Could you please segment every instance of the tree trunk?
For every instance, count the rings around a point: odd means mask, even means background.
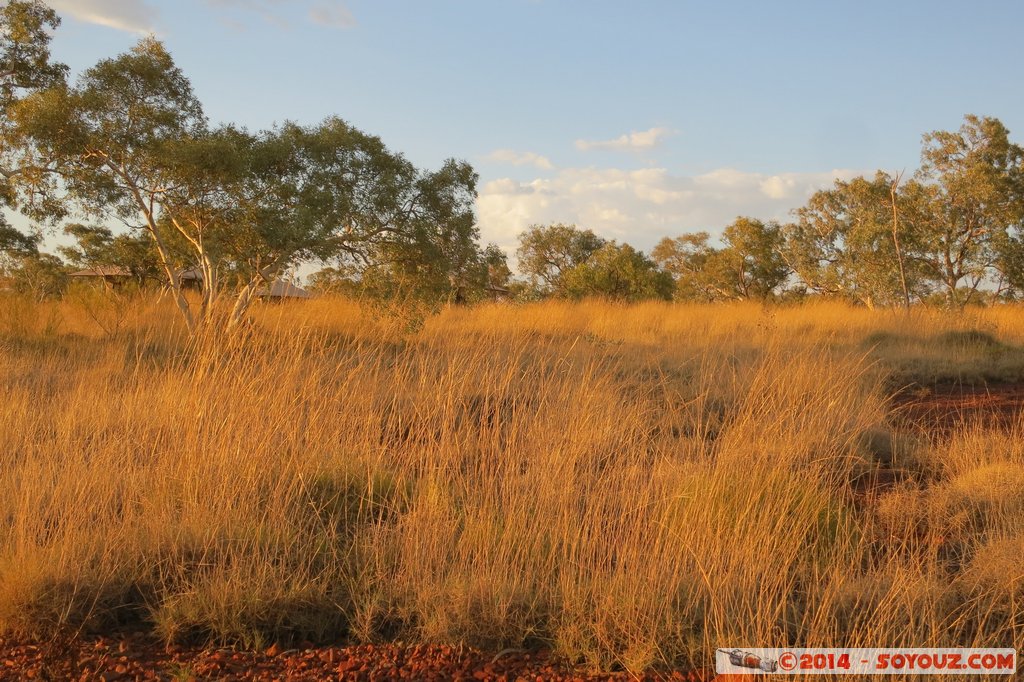
[[[122,178],[129,186],[134,200],[146,219],[146,229],[152,236],[172,293],[190,334],[196,331],[196,323],[187,300],[184,295],[181,286],[181,282],[170,260],[169,252],[157,226],[154,211],[154,200],[152,192],[148,203],[143,196],[142,191],[123,170],[107,158],[106,166]]]
[[[239,293],[234,305],[227,324],[228,329],[233,329],[243,320],[255,296],[256,290],[260,283],[258,279],[247,284]]]
[[[244,318],[255,297],[257,289],[262,285],[271,286],[273,280],[279,273],[279,266],[276,262],[263,268],[257,267],[257,275],[251,279],[239,293],[236,299],[235,304],[228,320],[227,329],[235,328]]]
[[[898,226],[897,191],[902,173],[896,175],[890,189],[893,218],[892,235],[898,263],[901,285],[904,302],[904,306],[908,311],[910,308],[910,297],[906,279],[905,264],[898,236]]]

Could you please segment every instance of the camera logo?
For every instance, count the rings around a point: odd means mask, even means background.
[[[734,666],[756,670],[768,673],[775,673],[778,669],[778,664],[777,660],[763,658],[752,653],[737,649],[728,650],[720,649],[718,651],[728,656],[730,664]]]

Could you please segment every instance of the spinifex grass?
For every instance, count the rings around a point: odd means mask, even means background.
[[[257,645],[273,639],[458,640],[494,646],[547,642],[561,654],[605,668],[707,664],[716,646],[1023,645],[1021,564],[1024,481],[1018,440],[992,432],[956,432],[948,443],[912,440],[902,465],[916,467],[906,484],[864,503],[856,480],[880,464],[873,442],[887,432],[886,380],[915,361],[925,380],[947,373],[1013,368],[1024,333],[1024,312],[1011,308],[954,316],[919,310],[909,322],[898,314],[826,305],[797,307],[569,304],[451,309],[409,325],[398,310],[381,317],[351,302],[333,299],[260,308],[253,328],[231,337],[185,337],[166,302],[136,299],[117,324],[100,324],[75,302],[34,304],[5,298],[0,348],[0,627],[25,631],[106,627],[126,620],[153,627],[166,637],[205,637]]]

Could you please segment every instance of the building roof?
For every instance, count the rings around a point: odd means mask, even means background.
[[[113,277],[131,277],[132,273],[129,269],[119,266],[98,266],[94,268],[84,269],[70,274],[71,277],[100,277],[104,278]]]
[[[297,298],[304,299],[313,297],[309,292],[289,282],[279,280],[274,282],[268,287],[263,287],[256,292],[256,296],[260,297],[283,298]]]

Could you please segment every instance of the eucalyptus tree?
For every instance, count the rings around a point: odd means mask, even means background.
[[[32,217],[57,222],[77,212],[100,220],[118,218],[130,227],[147,231],[151,236],[163,270],[177,304],[190,329],[194,328],[195,320],[180,286],[179,267],[173,256],[166,228],[160,222],[160,207],[170,179],[164,155],[167,144],[183,137],[202,135],[207,123],[189,82],[160,42],[150,38],[140,41],[130,52],[100,62],[84,72],[73,88],[60,83],[34,91],[10,107],[13,124],[5,140],[19,152],[18,171],[11,182],[20,194],[20,209]]]
[[[705,231],[684,234],[673,238],[665,237],[652,250],[651,257],[661,270],[671,275],[675,282],[675,297],[684,300],[715,301],[722,297],[723,292],[719,288],[716,277],[710,275],[715,268],[712,263],[718,251],[710,242],[710,234]]]
[[[665,271],[672,275],[676,283],[676,297],[711,301],[726,300],[765,299],[777,293],[787,280],[790,270],[782,255],[783,241],[782,232],[779,224],[746,217],[739,217],[723,230],[721,247],[712,246],[708,232],[700,232],[662,239],[652,252],[652,258]]]
[[[1000,269],[1012,278],[1019,279],[1020,233],[1024,217],[1024,148],[1010,141],[1008,129],[996,118],[967,115],[959,131],[937,131],[926,134],[923,139],[922,165],[917,178],[932,189],[934,221],[923,242],[920,258],[951,304],[963,304],[970,300],[981,285],[991,278],[994,269]]]
[[[574,266],[563,274],[561,283],[567,295],[577,298],[595,296],[624,301],[636,301],[648,299],[672,300],[674,285],[672,277],[667,273],[658,269],[655,263],[643,253],[627,244],[620,244],[613,241],[604,244],[585,261]]]
[[[779,224],[771,221],[767,222],[747,217],[739,217],[724,229],[722,241],[724,245],[718,254],[718,267],[722,283],[735,299],[766,299],[775,294],[788,278],[790,271],[782,256],[783,238]]]
[[[434,244],[445,254],[457,274],[462,253],[476,237],[472,206],[476,195],[476,175],[467,164],[450,160],[438,171],[424,173],[380,141],[334,117],[306,128],[291,122],[256,134],[229,125],[211,129],[188,80],[159,41],[147,37],[127,53],[102,61],[85,71],[73,87],[58,82],[31,92],[10,107],[12,124],[3,136],[19,171],[11,179],[24,213],[55,222],[77,213],[100,219],[119,219],[130,228],[148,233],[168,287],[190,331],[219,318],[222,300],[234,299],[224,318],[229,327],[243,318],[259,288],[307,258],[326,261],[342,256],[367,261],[386,246]],[[183,290],[181,274],[184,268],[197,268],[203,275],[203,294],[197,310]]]
[[[568,271],[584,263],[595,253],[605,245],[606,241],[589,230],[579,228],[575,225],[558,223],[547,225],[532,225],[524,232],[519,235],[519,246],[517,250],[517,256],[520,272],[528,277],[532,285],[544,293],[566,294],[562,278]]]
[[[159,201],[169,240],[200,270],[205,286],[200,310],[203,323],[212,319],[225,295],[234,298],[226,321],[229,326],[241,321],[258,290],[301,261],[351,260],[366,263],[386,258],[411,260],[435,271],[447,281],[458,280],[478,256],[474,210],[476,175],[468,164],[449,160],[436,172],[421,171],[399,154],[391,152],[378,137],[368,135],[337,118],[329,118],[317,125],[306,127],[291,123],[254,134],[228,126],[171,141],[162,149],[169,182]]]
[[[51,37],[49,33],[60,25],[60,18],[55,11],[39,0],[9,0],[0,9],[0,106],[6,107],[18,99],[22,92],[62,83],[67,75],[67,66],[51,60],[49,45]]]
[[[806,287],[815,292],[846,297],[871,307],[906,304],[911,296],[921,296],[929,290],[928,278],[920,257],[920,250],[926,235],[931,228],[931,191],[914,180],[901,185],[895,178],[879,170],[872,179],[858,177],[848,181],[837,180],[832,188],[815,192],[805,205],[795,211],[796,222],[785,227],[786,243],[785,254],[787,262]]]
[[[19,172],[18,149],[9,143],[9,134],[13,126],[12,109],[26,94],[39,89],[62,84],[66,78],[67,66],[51,60],[50,48],[51,32],[59,26],[60,18],[53,10],[39,0],[9,0],[0,9],[0,202],[12,208],[15,204],[15,193],[9,180]],[[7,224],[6,220],[0,215],[0,252],[27,254],[36,251],[36,239]]]
[[[474,215],[477,175],[470,164],[449,159],[435,172],[417,171],[401,157],[395,158],[406,170],[393,176],[391,199],[400,211],[369,222],[355,216],[363,225],[344,246],[343,256],[358,279],[361,291],[373,296],[397,296],[435,301],[463,302],[479,296],[486,284],[487,256],[479,244],[479,232]],[[369,214],[377,214],[387,204],[378,202]]]

